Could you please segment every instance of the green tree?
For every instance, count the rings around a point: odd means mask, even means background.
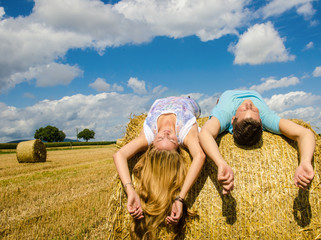
[[[87,143],[89,139],[93,139],[95,135],[95,132],[92,130],[90,130],[86,128],[87,129],[82,130],[84,131],[79,132],[77,136],[79,138],[83,138]]]
[[[41,139],[42,141],[53,142],[63,142],[66,136],[64,132],[59,130],[57,127],[51,126],[49,125],[43,128],[42,127],[36,130],[34,136],[35,139]]]

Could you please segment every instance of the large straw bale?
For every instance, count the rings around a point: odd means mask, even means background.
[[[19,163],[27,163],[44,162],[46,161],[47,151],[46,153],[46,148],[44,144],[41,140],[37,139],[33,140],[20,142],[17,146],[16,151],[16,153],[17,159]]]
[[[186,202],[189,208],[197,211],[198,217],[189,221],[186,231],[182,234],[180,239],[317,239],[321,239],[321,178],[320,174],[321,160],[321,137],[315,134],[317,144],[313,162],[315,173],[314,179],[308,191],[304,191],[294,186],[293,181],[294,173],[298,164],[299,157],[297,143],[282,136],[264,132],[260,143],[253,147],[243,147],[235,145],[231,134],[220,135],[217,140],[221,154],[234,171],[235,177],[235,187],[230,195],[222,195],[222,190],[217,180],[217,168],[211,159],[207,159],[199,178],[189,193]],[[120,181],[116,173],[113,183],[113,192],[109,204],[107,228],[107,239],[130,239],[129,230],[131,218],[127,211],[127,198]],[[126,134],[120,142],[122,146],[136,137],[141,130],[146,114],[132,118],[128,125]],[[300,120],[293,120],[294,122],[311,129],[310,125]],[[160,239],[168,239],[169,235],[161,229]],[[202,118],[198,120],[200,127],[204,124],[207,118]],[[137,160],[137,156],[129,161],[131,168]],[[190,157],[186,151],[184,156],[190,163]]]

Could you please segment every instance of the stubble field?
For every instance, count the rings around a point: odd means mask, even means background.
[[[109,145],[99,147],[81,148],[47,151],[47,161],[43,163],[18,163],[15,153],[0,154],[0,239],[106,239],[106,234],[104,230],[107,221],[106,217],[107,205],[109,197],[110,182],[115,173],[115,169],[112,156],[117,149],[116,145]]]

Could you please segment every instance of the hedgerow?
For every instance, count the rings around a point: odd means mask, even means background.
[[[100,145],[108,145],[116,143],[116,141],[100,141],[96,142],[58,142],[44,143],[47,148],[56,147],[60,147],[77,146],[81,146]],[[16,149],[18,143],[0,143],[0,149]]]

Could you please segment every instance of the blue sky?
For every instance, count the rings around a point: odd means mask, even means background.
[[[174,95],[190,95],[198,101],[202,109],[202,116],[208,116],[221,93],[229,89],[251,89],[259,91],[269,106],[283,118],[299,118],[310,123],[316,132],[321,133],[321,1],[305,0],[285,1],[281,0],[261,1],[239,0],[124,0],[120,1],[78,0],[0,0],[0,143],[20,139],[32,139],[37,128],[53,125],[64,131],[68,138],[76,138],[76,129],[90,128],[96,132],[96,140],[113,140],[122,137],[131,114],[145,113],[154,99]]]

